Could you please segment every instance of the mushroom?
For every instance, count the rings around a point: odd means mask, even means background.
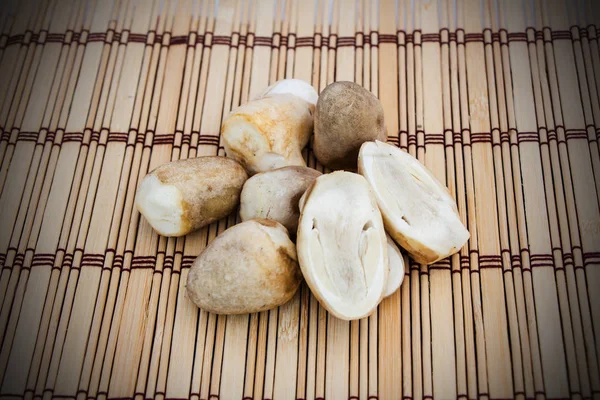
[[[361,148],[358,160],[359,173],[367,179],[374,191],[382,214],[387,231],[397,243],[407,251],[416,262],[423,264],[430,264],[456,253],[469,240],[469,233],[462,223],[458,214],[456,205],[447,188],[434,177],[421,162],[406,152],[392,145],[378,141],[364,143]]]
[[[240,215],[242,222],[251,219],[265,218],[274,220],[284,225],[289,232],[295,236],[300,215],[298,203],[300,198],[316,178],[322,174],[318,170],[306,167],[290,166],[260,173],[255,175],[246,181],[241,192]]]
[[[301,152],[306,145],[313,130],[313,117],[314,105],[293,94],[287,93],[272,93],[244,104],[231,112],[225,120],[221,129],[221,135],[227,156],[239,161],[251,175],[256,173],[287,166],[307,166]]]
[[[172,237],[181,236],[205,226],[226,216],[232,212],[238,204],[242,187],[248,176],[246,172],[238,162],[224,157],[207,156],[171,162],[157,167],[143,178],[137,190],[135,203],[138,210],[159,234]]]
[[[377,139],[383,141],[387,140],[387,133],[384,123],[384,114],[381,102],[371,93],[358,84],[351,82],[340,81],[331,84],[324,89],[318,100],[315,112],[313,148],[315,156],[321,164],[332,169],[343,169],[352,170],[356,168],[358,152],[362,143]]]
[[[267,88],[259,97],[263,97],[270,94],[285,93],[293,94],[316,106],[318,99],[318,94],[314,87],[302,80],[298,79],[282,79]]]
[[[386,233],[386,237],[388,246],[388,257],[389,261],[388,266],[388,275],[386,288],[384,292],[384,297],[387,297],[393,294],[401,285],[405,274],[403,257],[399,248],[390,236]]]
[[[302,281],[302,277],[298,264],[295,246],[289,238],[287,230],[278,222],[264,219],[246,221],[227,229],[213,240],[196,259],[189,270],[186,287],[187,295],[195,305],[206,311],[221,314],[238,314],[260,312],[282,305],[293,297]]]
[[[378,209],[375,197],[367,181],[360,175],[344,171],[338,171],[318,177],[301,198],[300,203],[301,214],[297,237],[297,250],[301,269],[306,281],[313,293],[330,313],[341,319],[350,320],[366,317],[374,311],[382,298],[387,285],[388,265],[387,243],[381,215]]]

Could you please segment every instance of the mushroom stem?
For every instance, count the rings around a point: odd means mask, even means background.
[[[221,133],[224,146],[227,156],[239,161],[247,170],[251,174],[288,166],[306,166],[301,151],[307,144],[313,128],[313,119],[314,105],[293,94],[285,93],[273,93],[251,101],[237,108],[227,117],[222,126]]]

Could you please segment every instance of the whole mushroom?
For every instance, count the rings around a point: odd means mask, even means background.
[[[274,220],[285,226],[292,236],[296,235],[300,213],[299,208],[299,200],[306,190],[321,173],[314,169],[306,167],[290,166],[260,173],[247,180],[242,189],[240,203],[240,216],[243,222],[250,219],[266,218]]]
[[[239,163],[229,158],[213,156],[207,156],[170,162],[157,167],[142,179],[136,194],[135,203],[138,210],[159,234],[173,237],[182,236],[205,226],[230,214],[238,205],[242,187],[248,176],[246,172]]]
[[[189,270],[186,287],[188,296],[194,304],[205,311],[221,314],[238,314],[260,312],[282,305],[293,297],[302,281],[302,277],[298,264],[295,246],[289,238],[287,230],[277,222],[263,219],[243,222],[228,229],[215,238],[196,259]]]
[[[269,87],[261,97],[254,99],[232,111],[225,120],[221,129],[221,135],[227,156],[239,161],[251,175],[257,173],[288,166],[307,166],[301,152],[308,142],[313,130],[313,115],[315,107],[314,103],[316,92],[310,85],[286,80]]]
[[[377,140],[386,141],[387,135],[382,104],[373,94],[356,83],[343,81],[339,81],[328,85],[320,94],[315,111],[313,149],[316,157],[321,164],[332,169],[341,169],[352,170],[356,169],[358,153],[362,144],[367,141]]]

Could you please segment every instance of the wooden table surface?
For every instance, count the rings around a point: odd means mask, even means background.
[[[0,398],[39,399],[318,399],[415,399],[600,398],[600,144],[600,2],[593,0],[376,0],[5,0],[0,9]],[[376,313],[360,321],[345,322],[328,315],[304,284],[292,300],[277,309],[252,315],[218,316],[195,308],[184,293],[189,266],[209,241],[237,220],[236,214],[181,239],[157,236],[134,208],[135,189],[147,171],[173,159],[224,154],[219,135],[221,122],[230,110],[259,94],[270,84],[285,77],[301,78],[320,90],[333,81],[354,80],[377,95],[383,104],[390,142],[418,157],[450,190],[472,238],[460,253],[428,267],[409,260],[401,289],[381,303]],[[304,150],[309,166],[322,170],[309,149]]]

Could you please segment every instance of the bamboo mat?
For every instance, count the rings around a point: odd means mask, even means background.
[[[593,0],[378,0],[210,0],[6,0],[0,9],[0,398],[52,399],[328,399],[517,399],[600,398],[600,96],[600,2]],[[223,153],[218,133],[225,114],[286,76],[303,79],[320,90],[335,80],[354,80],[378,95],[384,107],[390,141],[420,158],[451,191],[472,238],[460,253],[429,267],[408,261],[404,284],[368,318],[351,322],[338,321],[322,308],[304,284],[291,302],[265,313],[222,317],[196,309],[184,294],[188,268],[207,243],[237,220],[235,215],[181,239],[158,237],[133,207],[136,185],[148,171],[170,160]],[[309,149],[304,151],[310,166],[321,169]]]

